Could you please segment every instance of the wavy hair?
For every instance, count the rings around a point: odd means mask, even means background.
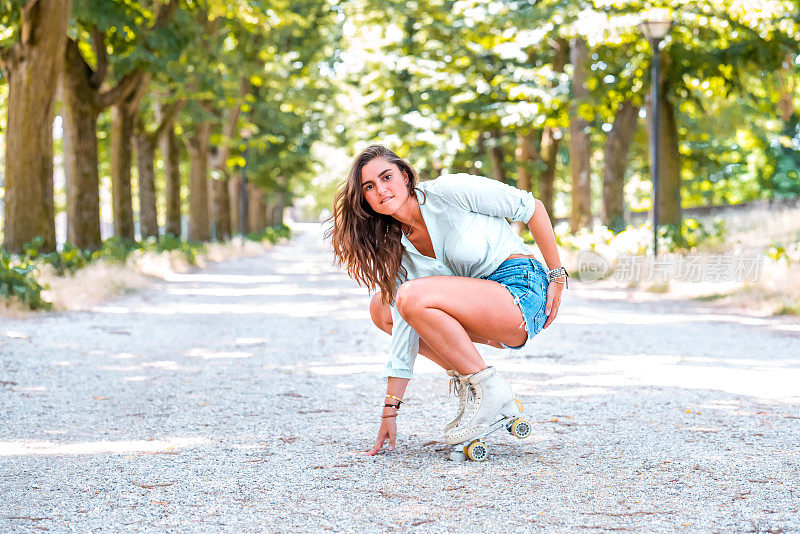
[[[336,264],[345,267],[349,275],[360,285],[365,285],[371,291],[380,288],[382,303],[394,305],[398,272],[404,277],[408,274],[401,263],[404,248],[401,242],[402,231],[400,222],[389,215],[379,214],[372,209],[364,197],[362,186],[362,168],[373,159],[380,157],[395,165],[407,175],[409,195],[416,197],[415,188],[419,178],[417,173],[411,165],[392,151],[381,145],[371,145],[358,154],[349,170],[346,180],[341,184],[335,196],[332,215],[326,221],[333,221],[332,225],[325,233],[325,239],[332,237],[332,245]]]

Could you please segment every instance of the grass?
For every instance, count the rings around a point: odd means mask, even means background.
[[[594,278],[623,288],[667,295],[674,298],[685,298],[715,306],[740,309],[745,312],[765,315],[800,316],[800,208],[788,208],[778,209],[754,208],[747,211],[726,213],[696,218],[694,222],[686,221],[694,241],[689,248],[678,248],[673,252],[659,253],[658,261],[675,262],[703,261],[705,266],[720,258],[739,262],[742,257],[758,258],[759,264],[755,279],[743,277],[739,279],[717,280],[704,274],[697,280],[670,275],[666,279],[660,278],[650,262],[652,258],[652,230],[649,223],[637,226],[630,225],[624,232],[616,234],[600,226],[570,235],[563,224],[557,225],[556,232],[561,260],[571,273],[579,274],[581,264],[587,257],[586,251],[593,251],[611,266],[603,276]],[[624,273],[620,257],[636,256],[637,264],[642,263],[638,276],[614,280],[616,274]],[[710,234],[708,239],[701,238],[704,230]]]
[[[693,301],[694,300],[702,302],[711,302],[719,300],[725,298],[730,297],[733,293],[718,293],[716,294],[704,295],[693,297]]]
[[[65,268],[61,257],[52,254],[42,256],[42,260],[25,260],[30,267],[21,283],[16,281],[15,291],[31,298],[40,298],[50,308],[57,310],[86,310],[99,303],[130,292],[148,284],[155,279],[164,279],[176,273],[185,273],[212,263],[239,257],[252,257],[260,255],[275,243],[290,236],[289,227],[255,234],[244,240],[238,239],[222,243],[188,244],[177,240],[173,243],[166,238],[161,241],[132,247],[109,240],[104,246],[105,253],[90,261],[75,264],[76,268]],[[32,314],[30,303],[22,302],[12,296],[0,299],[0,317],[21,318]],[[13,265],[6,269],[1,281],[10,276],[22,276],[12,269]],[[38,288],[35,292],[26,286],[21,286],[22,282]],[[36,256],[36,251],[31,251],[31,257]]]
[[[791,304],[782,306],[776,310],[775,315],[791,315],[795,316],[800,315],[800,306],[796,302]]]

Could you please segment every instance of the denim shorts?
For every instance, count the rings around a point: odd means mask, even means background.
[[[541,331],[546,320],[545,309],[548,288],[547,271],[541,263],[534,258],[513,258],[503,262],[494,272],[487,276],[481,278],[499,282],[510,292],[522,312],[523,320],[520,329],[524,327],[529,335],[525,343],[517,347],[511,347],[499,342],[502,346],[511,349],[517,349],[521,348],[536,335]]]

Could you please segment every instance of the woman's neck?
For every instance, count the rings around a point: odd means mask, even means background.
[[[401,222],[403,231],[407,236],[424,227],[424,221],[418,201],[414,196],[409,196],[407,200],[402,207],[395,212],[392,217]]]

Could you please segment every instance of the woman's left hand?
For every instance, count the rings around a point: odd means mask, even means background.
[[[543,329],[548,327],[555,319],[557,315],[564,284],[553,281],[551,281],[548,285],[546,306],[545,307],[545,313],[548,317],[543,326]]]

